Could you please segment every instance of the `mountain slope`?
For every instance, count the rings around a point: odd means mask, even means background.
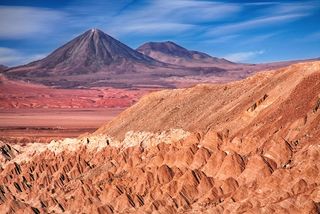
[[[217,58],[201,52],[188,50],[185,48],[178,45],[170,41],[165,42],[149,42],[142,45],[136,49],[138,51],[144,54],[160,61],[173,64],[177,64],[187,66],[198,66],[201,64],[205,67],[203,64],[213,63],[218,65],[221,64],[227,65],[232,63],[224,59]]]
[[[142,98],[140,102],[127,110],[106,126],[97,131],[97,132],[123,138],[125,133],[131,130],[136,131],[150,131],[167,130],[173,128],[181,128],[187,131],[201,131],[229,129],[230,136],[236,135],[243,129],[251,130],[251,135],[258,131],[263,133],[269,131],[273,124],[272,130],[281,128],[286,131],[286,126],[303,118],[311,112],[308,120],[317,119],[313,116],[312,109],[316,104],[319,98],[318,90],[320,86],[319,80],[320,76],[319,62],[312,62],[303,64],[296,64],[280,70],[276,72],[268,72],[253,76],[244,80],[227,84],[215,85],[200,85],[187,89],[166,90],[153,93]],[[286,117],[286,124],[276,125],[279,121],[279,113],[284,114],[293,114]],[[292,109],[292,112],[287,108],[295,108],[304,109],[299,114]],[[271,122],[262,126],[264,118],[267,117]],[[289,103],[292,99],[296,99],[293,105]],[[257,122],[260,126],[254,126]]]
[[[60,141],[53,141],[49,144],[10,145],[2,144],[0,160],[0,209],[6,212],[21,213],[25,212],[118,213],[283,213],[318,213],[320,209],[320,176],[319,172],[320,156],[320,61],[297,64],[271,72],[259,74],[238,82],[215,85],[200,85],[187,89],[166,90],[145,96],[140,101],[91,135],[84,135],[76,139],[67,139]]]

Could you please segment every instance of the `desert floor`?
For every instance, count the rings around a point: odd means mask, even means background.
[[[94,109],[0,109],[0,139],[7,141],[15,141],[19,140],[28,141],[32,139],[43,141],[49,141],[52,139],[56,139],[66,137],[75,137],[87,132],[92,132],[105,123],[120,113],[125,108],[98,108]]]

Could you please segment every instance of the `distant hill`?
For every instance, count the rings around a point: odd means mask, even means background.
[[[146,55],[163,62],[188,66],[196,66],[200,64],[206,64],[211,63],[209,64],[225,65],[234,64],[226,59],[214,57],[202,52],[189,50],[183,47],[182,47],[175,43],[170,41],[165,42],[149,42],[142,45],[136,49],[138,51]]]

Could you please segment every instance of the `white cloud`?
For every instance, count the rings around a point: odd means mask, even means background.
[[[251,60],[260,55],[264,54],[265,52],[264,50],[260,50],[258,51],[254,51],[242,52],[232,53],[227,55],[222,58],[224,58],[231,61],[238,62],[248,62],[248,60]]]
[[[302,39],[300,40],[307,41],[320,41],[320,31],[319,31],[312,33],[306,36]]]
[[[45,54],[25,54],[15,49],[8,48],[4,47],[0,47],[0,64],[2,64],[8,66],[14,66],[28,63],[45,57],[47,55]]]
[[[21,39],[29,37],[33,38],[40,34],[47,35],[56,29],[70,28],[80,30],[87,28],[98,27],[114,35],[123,35],[128,33],[133,34],[153,35],[157,33],[162,33],[169,34],[180,33],[200,27],[199,22],[216,21],[233,15],[239,12],[242,8],[239,4],[229,3],[214,2],[206,0],[157,0],[147,1],[142,4],[130,3],[128,0],[116,3],[109,1],[98,1],[90,5],[85,1],[79,4],[72,3],[68,6],[60,10],[56,10],[47,8],[12,6],[0,6],[0,39]],[[133,5],[134,9],[127,6],[125,5]]]
[[[196,29],[199,23],[203,22],[216,21],[226,17],[232,16],[240,11],[243,8],[237,4],[192,0],[178,0],[174,1],[170,0],[152,0],[145,6],[137,10],[131,11],[126,11],[125,13],[121,13],[112,18],[114,20],[108,23],[108,29],[112,31],[113,34],[134,33],[142,33],[145,35],[157,33],[164,33],[168,34],[175,33],[180,33],[189,30]]]
[[[144,23],[140,24],[130,25],[124,28],[122,28],[122,32],[129,33],[145,33],[147,30],[149,35],[158,33],[171,31],[178,32],[182,32],[189,29],[193,27],[194,26],[189,24],[171,23]]]
[[[298,20],[311,15],[320,8],[320,3],[309,1],[302,3],[297,2],[295,3],[270,2],[250,3],[244,4],[244,10],[250,10],[251,6],[267,6],[260,11],[260,16],[258,16],[248,20],[218,26],[208,31],[206,35],[221,35],[243,31],[252,29],[278,25]]]
[[[240,35],[238,34],[231,34],[233,35],[229,35],[217,36],[217,37],[204,40],[205,43],[217,43],[215,44],[222,43],[226,43],[236,39],[240,37]]]
[[[250,3],[245,3],[245,5],[250,6],[262,6],[275,5],[280,3],[278,2],[248,2]]]
[[[300,13],[302,14],[296,14],[280,15],[268,17],[260,18],[258,18],[246,21],[220,26],[217,27],[207,33],[209,35],[220,35],[229,33],[234,32],[251,29],[253,28],[269,26],[270,25],[281,24],[286,22],[290,22],[306,16],[309,14]]]
[[[312,12],[319,7],[319,3],[307,1],[306,1],[302,3],[298,2],[292,3],[279,3],[274,6],[275,7],[270,8],[270,10],[266,10],[266,12],[268,12],[272,14],[283,14],[302,13],[308,13]]]
[[[189,0],[183,0],[169,1],[157,0],[152,7],[155,9],[161,7],[165,11],[167,15],[170,15],[173,19],[182,21],[190,22],[213,21],[221,19],[237,13],[242,10],[242,7],[238,4],[207,1]]]
[[[280,32],[276,32],[274,33],[270,33],[259,35],[254,36],[254,34],[252,37],[242,40],[239,42],[241,45],[245,45],[250,44],[259,43],[269,39],[273,37],[278,34],[280,34]]]
[[[60,24],[64,17],[65,13],[58,11],[42,8],[29,7],[13,6],[0,6],[0,39],[15,39],[24,38],[32,36],[33,37],[37,34],[44,34],[52,31],[52,26],[55,24]]]

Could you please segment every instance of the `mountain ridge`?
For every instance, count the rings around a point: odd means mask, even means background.
[[[78,36],[55,50],[45,58],[29,63],[24,66],[34,66],[38,69],[49,69],[65,71],[69,72],[84,73],[92,71],[95,72],[103,68],[114,64],[131,63],[138,63],[150,65],[156,65],[160,63],[147,56],[139,53],[105,33],[97,29],[91,29]],[[8,70],[10,71],[23,66],[19,66]]]
[[[213,57],[208,54],[199,51],[189,50],[171,41],[166,41],[164,42],[149,42],[145,43],[137,48],[136,50],[146,55],[161,61],[168,63],[177,63],[183,65],[183,63],[217,63],[221,64],[232,63],[232,62],[222,58]],[[174,59],[170,58],[173,57]]]
[[[91,29],[82,34],[54,51],[45,58],[25,65],[9,68],[1,72],[4,75],[9,79],[25,81],[58,88],[89,88],[96,87],[133,88],[175,88],[191,86],[200,83],[230,82],[231,81],[242,79],[252,74],[263,70],[274,69],[292,64],[293,62],[258,64],[247,64],[235,63],[206,54],[201,52],[188,50],[172,42],[146,44],[139,48],[145,50],[151,47],[150,57],[131,48],[101,31],[97,29]],[[153,51],[151,46],[160,51]]]

